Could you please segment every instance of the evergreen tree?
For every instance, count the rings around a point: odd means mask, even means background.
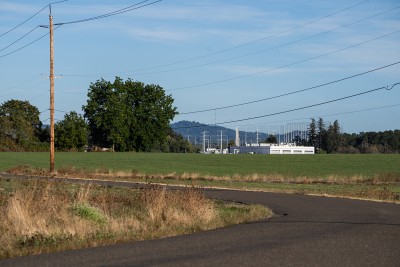
[[[314,118],[311,118],[311,123],[309,124],[308,131],[308,145],[316,147],[317,145],[317,138],[316,123]]]
[[[267,139],[264,141],[267,143],[274,144],[278,143],[278,141],[275,135],[269,134]]]
[[[319,118],[317,125],[317,147],[320,152],[328,150],[326,149],[327,137],[327,132],[325,128],[325,123],[322,118]]]
[[[338,121],[336,119],[333,124],[329,126],[327,131],[326,134],[327,135],[326,142],[326,151],[329,153],[337,152],[339,148],[341,145],[341,139],[340,126]]]

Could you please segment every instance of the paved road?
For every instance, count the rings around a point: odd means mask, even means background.
[[[400,205],[364,201],[285,194],[220,190],[207,190],[206,194],[211,197],[248,203],[259,203],[268,206],[274,210],[276,216],[266,220],[183,236],[87,249],[44,255],[23,257],[0,261],[0,266],[267,266],[400,266]]]

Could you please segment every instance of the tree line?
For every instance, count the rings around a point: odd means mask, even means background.
[[[41,151],[48,150],[48,142],[49,138],[48,131],[44,128],[42,123],[39,118],[40,113],[37,107],[33,106],[27,101],[13,100],[9,100],[0,105],[0,151]]]
[[[174,100],[170,95],[166,95],[164,89],[158,85],[149,85],[129,79],[124,81],[117,76],[113,82],[102,79],[90,84],[88,91],[88,97],[86,105],[82,105],[83,115],[74,112],[70,112],[64,115],[64,119],[59,121],[55,125],[55,146],[58,151],[72,151],[95,150],[104,148],[115,151],[172,152],[179,153],[185,152],[192,153],[200,150],[171,129],[170,123],[178,113],[173,104]],[[296,137],[292,141],[299,145],[315,146],[317,153],[400,153],[400,130],[377,132],[363,132],[356,134],[341,133],[340,123],[336,120],[328,126],[322,118],[316,120],[312,117],[307,132],[307,138]],[[49,126],[45,125],[40,121],[38,108],[25,101],[12,99],[0,105],[0,151],[49,151]],[[272,143],[277,143],[276,136],[270,135],[265,142]]]
[[[375,153],[373,154],[383,153],[387,154],[394,153],[400,153],[400,130],[377,132],[363,132],[356,134],[357,133],[350,134],[341,132],[341,127],[336,119],[333,124],[327,125],[321,117],[317,121],[313,118],[312,118],[308,128],[308,140],[302,140],[303,143],[315,147],[317,153],[361,153],[366,154]]]
[[[55,148],[60,151],[81,151],[89,149],[105,148],[109,150],[120,151],[195,152],[195,148],[181,136],[173,132],[169,125],[172,120],[177,113],[176,109],[173,105],[173,99],[170,95],[166,95],[164,89],[157,85],[149,85],[129,79],[125,81],[116,76],[114,83],[102,79],[90,84],[87,102],[82,108],[84,115],[73,112],[65,114],[64,119],[55,123]],[[0,105],[0,151],[47,151],[49,147],[49,127],[43,125],[39,118],[40,113],[37,107],[31,105],[28,101],[10,100]]]

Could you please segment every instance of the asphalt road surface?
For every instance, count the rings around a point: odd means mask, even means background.
[[[270,207],[275,213],[274,217],[256,222],[188,235],[149,241],[145,241],[49,254],[23,257],[0,261],[0,266],[145,266],[400,266],[400,205],[365,201],[286,194],[221,190],[207,190],[206,194],[210,197],[247,203],[259,203]]]

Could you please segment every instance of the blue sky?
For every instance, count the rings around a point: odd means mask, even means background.
[[[268,98],[328,83],[392,64],[392,66],[339,82],[283,97],[237,107],[175,116],[175,121],[186,120],[212,124],[240,120],[244,121],[222,124],[228,127],[249,130],[269,131],[287,123],[308,122],[311,117],[322,117],[328,122],[337,119],[345,132],[393,130],[400,128],[400,84],[390,90],[381,90],[336,102],[272,116],[272,114],[308,106],[395,84],[400,82],[400,25],[400,2],[396,0],[368,0],[307,1],[271,0],[267,1],[223,0],[187,1],[179,0],[164,0],[144,8],[98,20],[61,26],[55,32],[55,75],[63,77],[55,80],[56,119],[63,119],[66,110],[82,113],[81,107],[86,103],[89,84],[101,78],[113,81],[115,76],[162,86],[175,100],[175,105],[181,113],[211,109]],[[0,1],[0,36],[0,66],[1,70],[0,103],[13,99],[27,100],[42,111],[41,120],[48,123],[49,91],[49,40],[47,36],[21,50],[12,52],[46,34],[48,30],[35,26],[48,24],[48,8],[13,31],[5,33],[37,12],[51,2],[45,1]],[[74,21],[104,14],[135,4],[140,1],[82,1],[71,0],[51,6],[55,23]],[[20,37],[32,30],[30,34],[16,42]],[[243,120],[254,117],[259,119]]]

